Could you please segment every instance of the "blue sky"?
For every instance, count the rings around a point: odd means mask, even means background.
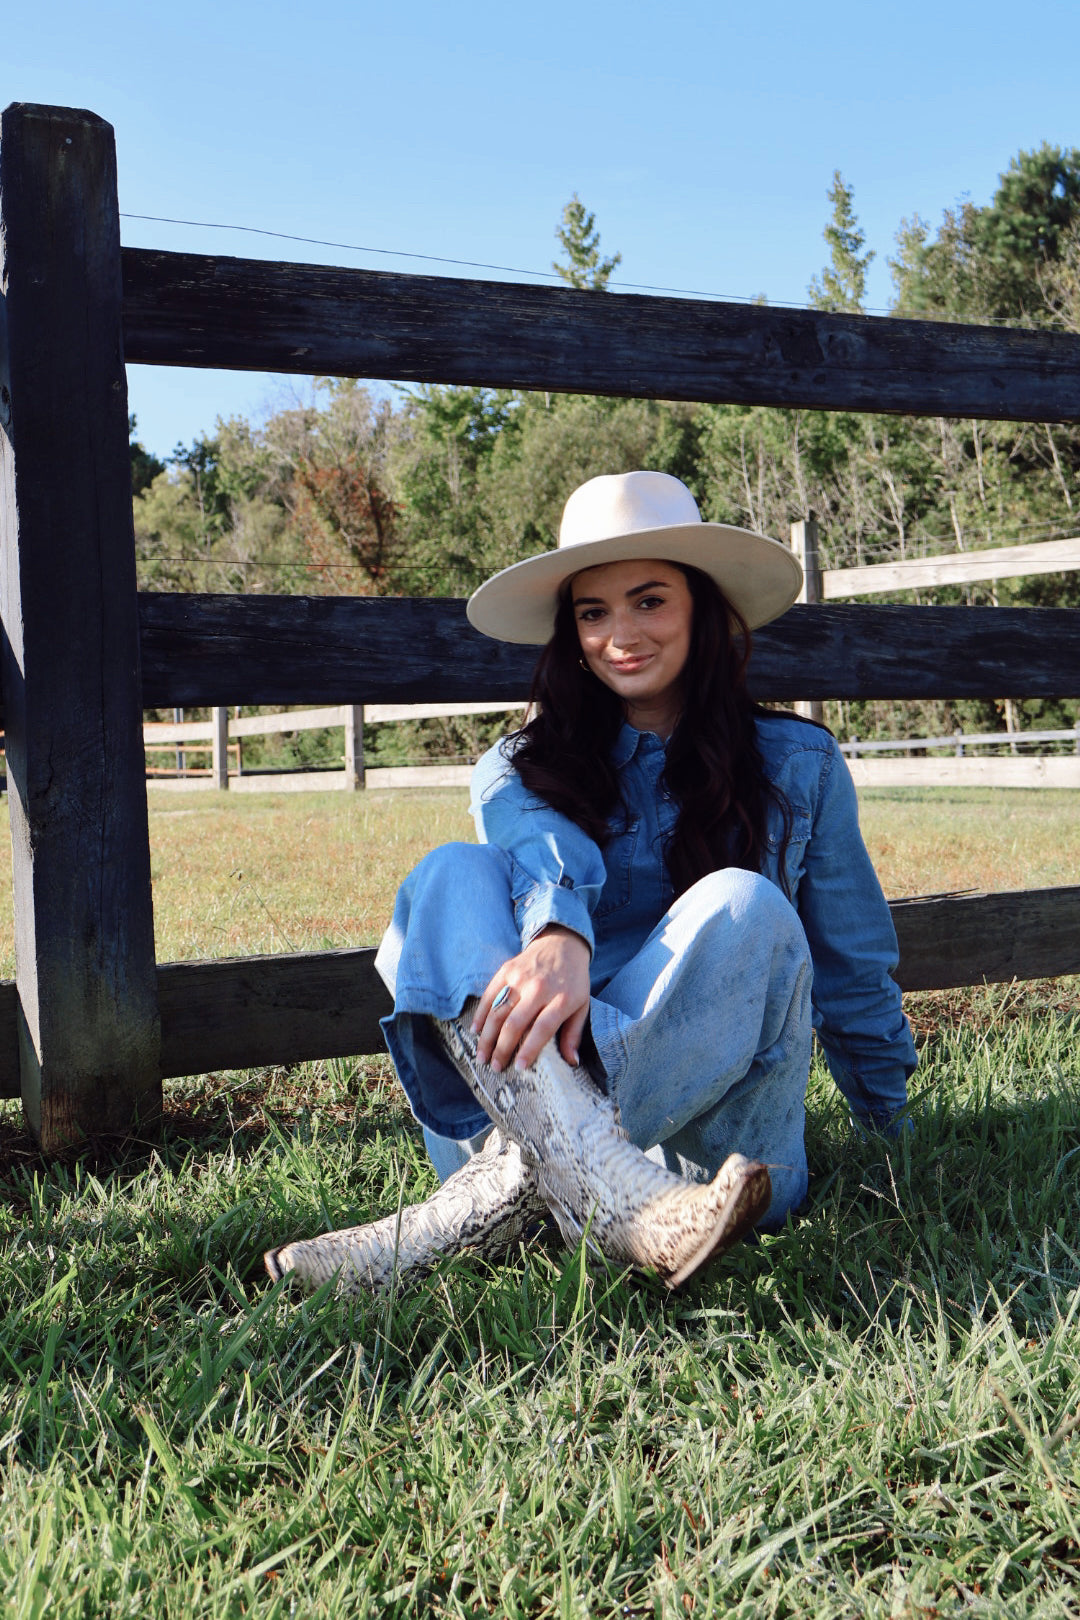
[[[630,0],[551,0],[546,6],[401,0],[395,5],[190,0],[184,7],[59,0],[48,7],[8,6],[0,44],[0,106],[19,99],[92,108],[116,126],[121,212],[249,226],[379,248],[549,271],[561,207],[575,189],[597,216],[605,251],[622,251],[622,282],[800,303],[826,255],[821,235],[833,169],[844,172],[876,259],[868,302],[884,308],[891,290],[886,262],[900,219],[917,211],[932,222],[965,194],[984,203],[1013,153],[1044,142],[1080,146],[1080,4],[1050,0],[1034,5],[913,0],[901,8],[842,3],[817,8],[782,0],[754,9],[725,0],[646,5]],[[144,443],[163,455],[235,411],[257,417],[296,385],[261,376],[131,367],[128,388]],[[123,241],[132,245],[453,274],[478,273],[368,252],[352,252],[123,218]]]

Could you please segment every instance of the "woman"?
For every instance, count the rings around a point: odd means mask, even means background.
[[[793,555],[773,540],[702,521],[689,490],[667,474],[640,472],[591,479],[566,502],[558,549],[498,573],[468,603],[472,625],[502,640],[545,644],[535,675],[532,721],[482,758],[473,776],[473,807],[481,843],[436,849],[404,883],[376,963],[396,1002],[385,1037],[443,1185],[429,1200],[385,1220],[270,1252],[269,1273],[374,1287],[465,1246],[494,1254],[548,1208],[572,1241],[582,1236],[611,1259],[653,1271],[674,1287],[753,1226],[777,1228],[807,1191],[803,1112],[813,1027],[857,1122],[888,1130],[903,1107],[915,1053],[893,978],[897,947],[889,913],[858,831],[854,789],[831,734],[808,722],[755,708],[744,691],[750,629],[782,614],[796,597],[802,576]]]

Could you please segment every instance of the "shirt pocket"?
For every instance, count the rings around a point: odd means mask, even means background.
[[[805,868],[805,852],[810,839],[812,825],[809,810],[792,803],[789,837],[784,852],[783,869],[781,873],[780,858],[784,829],[783,820],[779,813],[770,816],[766,844],[766,875],[779,882],[790,898],[794,898]]]
[[[603,850],[606,878],[595,912],[597,918],[604,917],[627,906],[630,902],[632,885],[632,867],[638,840],[641,818],[636,816],[629,819],[624,830],[617,833]]]

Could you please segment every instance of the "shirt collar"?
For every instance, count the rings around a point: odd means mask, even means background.
[[[639,732],[627,722],[623,722],[612,749],[612,761],[617,769],[622,769],[640,749],[642,753],[665,752],[665,743],[653,732]]]

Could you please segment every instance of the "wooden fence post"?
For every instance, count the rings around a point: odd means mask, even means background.
[[[110,124],[87,112],[14,103],[0,119],[0,221],[7,371],[0,381],[0,618],[12,840],[21,1090],[30,1129],[46,1152],[90,1136],[124,1133],[151,1124],[161,1107],[160,1052],[142,731],[140,657],[121,312],[121,271],[114,135]]]
[[[228,708],[215,706],[211,710],[213,727],[212,744],[212,784],[215,789],[227,790],[229,785],[228,776]]]
[[[803,585],[798,598],[799,602],[817,605],[823,600],[822,573],[818,548],[818,524],[811,513],[806,518],[791,524],[791,546],[803,569]],[[797,713],[820,723],[824,723],[824,703],[817,699],[806,701],[797,701],[794,706]]]
[[[363,706],[351,705],[344,708],[346,790],[363,790],[365,783],[365,774],[363,736]]]

